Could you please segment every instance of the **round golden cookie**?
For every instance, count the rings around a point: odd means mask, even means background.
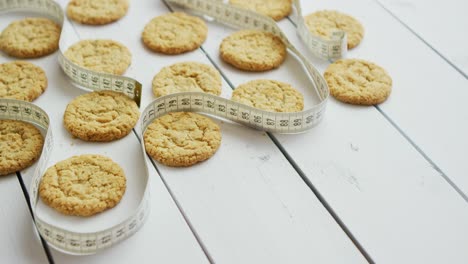
[[[38,129],[33,125],[21,121],[9,120],[0,120],[0,175],[7,175],[28,167],[34,163],[40,156],[44,142],[43,137]]]
[[[119,139],[129,134],[136,124],[140,114],[137,104],[127,96],[122,93],[110,91],[99,91],[80,95],[70,102],[66,108],[63,119],[65,128],[74,136],[86,141],[93,141],[106,142]]]
[[[144,141],[147,153],[154,159],[161,163],[169,166],[180,167],[190,166],[208,159],[216,152],[220,145],[221,139],[221,134],[219,126],[210,119],[195,113],[185,112],[178,112],[176,113],[170,113],[154,120],[147,128],[144,134]]]
[[[347,45],[349,49],[356,47],[361,41],[364,35],[364,28],[360,22],[354,18],[346,14],[337,11],[327,10],[315,12],[304,17],[307,26],[309,30],[312,34],[317,35],[326,39],[330,39],[331,36],[334,31],[343,31],[347,33]]]
[[[304,106],[304,102],[303,95],[287,83],[271,80],[255,80],[239,85],[232,94],[232,100],[238,102],[257,108],[274,112],[298,112],[303,110]]]
[[[20,58],[32,58],[44,56],[54,52],[58,49],[61,29],[60,26],[51,20],[44,18],[28,18],[13,22],[6,27],[0,35],[0,50],[2,50],[9,55]]]
[[[31,63],[23,61],[14,61],[12,62],[0,64],[0,98],[5,98],[21,100],[30,102],[37,98],[44,92],[48,84],[45,72],[39,67]]]
[[[229,0],[229,3],[235,6],[253,11],[263,15],[268,16],[277,21],[287,16],[291,13],[292,9],[292,0]]]
[[[371,62],[357,59],[343,59],[337,61],[329,66],[324,73],[325,80],[327,81],[331,94],[340,101],[352,104],[365,105],[373,105],[381,103],[385,101],[391,93],[392,85],[392,79],[383,68]]]
[[[191,16],[181,12],[174,12],[153,18],[144,28],[142,35],[142,41],[148,48],[154,51],[166,54],[178,54],[194,50],[200,47],[206,38],[208,29],[204,21],[197,17]]]
[[[39,188],[39,194],[44,203],[58,211],[66,215],[85,216],[90,216],[114,207],[119,203],[126,190],[126,178],[123,170],[119,165],[109,158],[104,156],[87,154],[87,155],[74,156],[65,160],[59,162],[47,169],[41,180]]]
[[[95,25],[99,25],[106,24],[113,22],[123,17],[127,13],[129,2],[128,4],[128,0],[71,0],[67,6],[67,16],[73,20],[83,24]]]
[[[221,77],[218,71],[213,66],[195,62],[181,62],[183,63],[178,63],[162,68],[160,72],[153,77],[152,87],[154,95],[158,97],[174,93],[183,92],[204,92],[216,95],[221,95]]]
[[[286,47],[280,38],[271,33],[258,30],[242,30],[234,33],[223,40],[220,46],[220,54],[222,59],[226,62],[241,70],[252,71],[266,71],[276,68],[282,64],[286,57]]]
[[[85,68],[100,72],[121,75],[124,73],[131,63],[131,54],[128,48],[118,42],[111,40],[82,40],[69,47],[64,55],[73,62]]]

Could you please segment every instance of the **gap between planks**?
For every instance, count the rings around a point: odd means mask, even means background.
[[[193,225],[180,204],[176,197],[173,193],[159,169],[158,167],[152,158],[146,153],[143,154],[147,156],[149,156],[148,157],[156,171],[157,171],[158,175],[163,183],[171,198],[174,203],[181,214],[183,218],[200,247],[209,262],[213,264],[215,262],[198,234],[193,226]],[[135,130],[136,129],[132,129],[133,132],[140,144],[142,143],[140,138]]]
[[[273,134],[268,133],[269,137],[278,148],[292,166],[330,214],[367,260],[371,263],[374,263],[372,259],[362,247],[346,226],[336,214],[321,194],[307,178],[302,171],[292,159]],[[465,201],[468,201],[468,199],[458,188],[432,160],[414,143],[414,141],[403,132],[400,127],[377,106],[374,106],[394,128],[423,156],[426,161],[430,163],[433,168],[438,171],[443,178],[462,196]],[[211,263],[215,263],[191,223],[178,201],[161,174],[156,164],[151,160],[165,186],[183,217],[207,258]],[[386,8],[377,0],[375,0],[380,6],[413,34],[417,37],[450,65],[466,78],[468,77],[450,61],[434,48],[402,21]],[[205,51],[202,46],[200,49],[208,59],[220,72],[224,80],[227,82],[231,89],[235,88],[232,83],[225,74]],[[24,185],[21,175],[18,172],[17,176],[26,199],[29,209],[31,210],[27,191]],[[41,238],[44,249],[46,251],[47,257],[50,263],[54,263],[46,243]],[[81,38],[76,29],[74,23],[71,24],[77,36],[81,39]],[[169,10],[173,11],[171,7],[163,0],[164,4],[167,6]],[[141,141],[134,129],[134,133],[139,141]],[[289,22],[296,26],[292,20],[288,17]]]
[[[335,212],[324,198],[318,191],[315,187],[307,178],[300,168],[297,165],[273,134],[267,131],[266,133],[272,142],[278,149],[286,159],[308,187],[314,194],[330,215],[363,256],[369,263],[375,263],[371,257]],[[229,79],[224,72],[205,50],[202,44],[199,49],[206,57],[210,62],[220,73],[222,77],[233,91],[235,87]],[[172,12],[174,12],[173,8],[165,1],[167,0],[162,0],[167,8]],[[164,183],[172,196],[170,189],[163,180]],[[181,212],[185,217],[182,208],[180,208]],[[287,16],[287,18],[291,23],[293,22]],[[198,242],[198,236],[194,233],[197,238]],[[176,202],[178,206],[179,207],[178,203]],[[293,24],[296,27],[294,23]]]
[[[278,149],[294,169],[320,202],[335,221],[364,257],[369,263],[375,263],[370,256],[359,242],[342,221],[323,197],[308,179],[303,172],[297,165],[273,134],[267,131],[266,133],[272,142]],[[221,74],[223,78],[228,84],[233,91],[235,88],[231,81],[227,78],[225,74],[222,70],[212,59],[206,52],[202,46],[200,49],[205,55],[212,64]]]
[[[267,133],[271,140],[281,152],[322,204],[337,223],[361,253],[370,263],[375,263],[359,242],[349,230],[320,193],[314,186],[278,141],[272,133]],[[449,184],[455,191],[461,195],[464,200],[468,202],[468,198],[425,153],[414,142],[389,116],[377,106],[374,106],[384,117],[424,158]],[[151,162],[159,175],[170,195],[198,243],[210,263],[214,263],[214,261],[181,206],[161,174],[156,164],[151,159]],[[467,75],[463,73],[460,69],[433,47],[413,30],[388,9],[379,1],[375,0],[380,6],[396,20],[438,55],[464,77],[468,79]],[[231,89],[235,89],[232,83],[220,68],[205,51],[202,46],[200,49],[207,58],[218,70]],[[23,181],[20,173],[16,174],[31,214],[31,208],[29,200],[29,195]],[[54,263],[49,247],[41,237],[42,245],[50,263]],[[74,23],[71,23],[76,35],[81,39],[80,35],[76,29]],[[141,140],[135,130],[132,130],[140,143]],[[164,3],[169,10],[173,11],[171,7],[163,0]],[[287,16],[289,22],[296,27],[296,24]]]
[[[183,218],[197,242],[207,259],[211,263],[215,263],[202,241],[200,237],[194,228],[184,211],[180,204],[166,182],[160,171],[154,161],[150,158],[151,163],[157,172],[170,196],[173,201],[177,207]],[[32,210],[29,198],[29,194],[26,186],[25,185],[20,172],[17,172],[17,177],[30,212],[33,221],[34,221],[34,217],[32,213]],[[46,254],[48,260],[50,264],[55,264],[50,249],[47,243],[38,232],[41,242],[42,246]],[[75,24],[73,21],[69,21],[78,39],[82,39],[81,36],[75,26]],[[132,129],[133,133],[139,142],[141,143],[141,140],[134,128]],[[37,231],[36,227],[33,228]],[[118,21],[115,22],[118,23]]]
[[[416,32],[407,24],[402,20],[394,13],[387,8],[382,2],[378,0],[374,0],[379,6],[389,14],[396,20],[404,27],[420,40],[434,52],[453,68],[459,73],[466,79],[468,79],[468,75],[451,61],[435,48],[427,41],[420,35]]]
[[[447,175],[409,136],[402,130],[400,126],[377,105],[372,106],[390,123],[392,127],[398,131],[398,132],[431,166],[435,170],[439,173],[439,174],[449,185],[456,193],[460,195],[462,199],[468,203],[468,196],[463,193],[463,192]],[[378,5],[388,13],[403,26],[419,39],[434,52],[438,55],[458,72],[463,76],[468,79],[468,76],[461,71],[461,70],[434,48],[420,36],[388,9],[378,0],[374,0]],[[297,24],[288,16],[287,19],[295,28],[297,28]],[[300,174],[301,178],[304,175]],[[286,150],[286,157],[288,157]],[[308,181],[305,179],[306,183]]]
[[[32,212],[32,207],[31,207],[29,194],[25,185],[22,177],[20,172],[17,172],[16,175],[22,191],[27,205],[33,222],[35,222],[34,216]],[[55,263],[47,243],[39,233],[36,228],[35,223],[33,227],[40,239],[40,241],[46,255],[47,259],[50,264],[54,264]]]

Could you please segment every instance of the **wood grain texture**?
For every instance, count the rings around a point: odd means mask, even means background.
[[[466,175],[468,165],[464,160],[465,153],[468,146],[468,141],[465,137],[468,133],[468,125],[462,120],[468,120],[468,106],[465,102],[468,98],[468,81],[422,42],[413,34],[400,24],[378,4],[373,1],[361,0],[352,4],[345,1],[336,0],[330,2],[305,9],[304,13],[323,8],[339,8],[354,15],[366,25],[366,31],[363,44],[348,53],[349,58],[356,57],[373,61],[386,68],[393,80],[393,88],[392,93],[387,101],[379,106],[382,112],[403,131],[428,158],[433,161],[448,178],[459,188],[466,198],[468,194],[468,179]],[[358,8],[366,5],[366,9]]]
[[[466,50],[468,43],[465,32],[468,27],[468,20],[466,16],[466,10],[468,10],[468,2],[463,0],[453,0],[439,1],[433,0],[429,1],[425,0],[379,0],[379,2],[432,47],[439,52],[467,76],[468,74],[468,54]]]
[[[441,58],[406,29],[396,24],[394,19],[383,13],[379,22],[388,29],[388,37],[402,40],[392,43],[384,40],[382,34],[377,33],[377,28],[373,25],[371,30],[382,37],[371,38],[369,46],[379,46],[387,50],[398,50],[399,52],[393,56],[384,55],[375,53],[376,49],[372,48],[375,58],[387,65],[388,69],[395,76],[394,81],[399,88],[388,104],[384,104],[381,108],[450,179],[464,193],[466,200],[468,196],[468,164],[465,157],[468,144],[466,137],[468,133],[468,106],[466,102],[468,98],[468,80]],[[409,4],[415,14],[411,19],[403,12],[397,12],[395,7],[394,12],[405,21],[424,38],[437,50],[448,58],[466,73],[468,69],[468,53],[466,49],[468,42],[466,34],[460,33],[468,27],[468,19],[464,13],[468,7],[467,2],[450,0],[451,1],[414,1]],[[399,6],[403,8],[405,1],[401,1]]]
[[[346,105],[331,98],[324,121],[308,133],[297,135],[275,135],[282,146],[306,177],[320,193],[373,259],[377,262],[389,263],[402,262],[419,262],[436,263],[448,260],[458,264],[467,258],[467,253],[462,245],[466,245],[468,241],[458,234],[467,232],[468,208],[464,200],[388,121],[376,108]],[[384,41],[384,30],[398,30],[402,27],[397,23],[385,23],[390,16],[373,1],[359,1],[359,4],[342,1],[331,1],[313,4],[304,4],[305,14],[321,9],[337,9],[356,17],[368,28],[362,44],[348,54],[349,58],[356,57],[373,61],[387,69],[396,80],[411,78],[412,71],[394,71],[398,67],[407,67],[403,64],[390,64],[381,58],[401,57],[399,53],[384,52],[394,50],[390,47],[382,50],[382,46],[369,46],[377,39]],[[209,29],[212,37],[202,46],[235,86],[256,78],[271,78],[299,85],[294,68],[283,66],[274,71],[258,74],[246,74],[231,67],[219,59],[217,48],[222,39],[233,31],[214,23],[209,23]],[[410,105],[399,104],[400,94],[405,85],[399,81],[394,84],[394,92],[383,106],[398,104],[394,107],[405,107],[408,113]],[[292,24],[288,21],[280,21],[280,25],[290,38],[307,55],[305,47],[299,41]],[[309,55],[313,63],[323,72],[328,64]],[[427,57],[434,56],[432,52],[428,51],[420,56]],[[416,67],[418,62],[413,60],[412,68]],[[375,27],[383,33],[377,35]],[[402,42],[408,40],[397,38]]]

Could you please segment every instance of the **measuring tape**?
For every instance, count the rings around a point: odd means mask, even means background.
[[[322,120],[329,95],[328,87],[323,77],[311,64],[290,42],[274,21],[268,17],[214,0],[167,0],[168,2],[178,4],[184,7],[211,17],[221,22],[235,27],[259,29],[270,32],[280,37],[287,47],[290,54],[298,60],[311,81],[311,86],[316,92],[320,102],[309,109],[300,112],[280,113],[265,111],[210,94],[194,92],[177,93],[158,98],[148,105],[143,112],[140,120],[141,128],[140,135],[142,139],[147,126],[155,119],[170,112],[181,111],[192,111],[201,112],[231,120],[264,131],[284,133],[299,133],[310,129]],[[149,184],[148,169],[143,179],[147,183],[141,201],[135,211],[121,223],[97,232],[82,233],[64,229],[43,220],[37,215],[38,193],[39,183],[46,169],[53,146],[53,138],[47,114],[39,107],[27,102],[10,99],[0,99],[0,119],[13,119],[30,123],[41,129],[46,137],[41,156],[37,164],[29,191],[32,211],[38,231],[51,246],[66,253],[79,255],[92,254],[102,249],[107,248],[135,233],[144,223],[147,217],[149,208]],[[111,90],[124,93],[140,105],[142,85],[137,81],[127,77],[97,72],[83,68],[70,61],[62,53],[67,44],[67,34],[73,31],[70,24],[64,17],[63,11],[57,3],[51,0],[0,0],[0,12],[13,11],[22,11],[38,13],[50,17],[62,25],[58,61],[66,75],[79,87],[91,90]],[[294,6],[299,15],[298,33],[314,54],[327,59],[339,58],[344,54],[342,46],[346,44],[346,36],[338,32],[333,40],[326,41],[310,34],[306,28],[301,15],[299,2],[295,1]],[[146,153],[143,141],[141,141],[142,153]],[[145,154],[145,166],[151,163]]]
[[[326,82],[322,76],[311,64],[289,41],[273,19],[254,12],[229,5],[217,0],[166,0],[170,3],[173,3],[214,18],[221,22],[235,27],[246,28],[252,28],[270,32],[280,37],[287,47],[290,54],[294,56],[301,64],[305,72],[311,81],[311,88],[315,90],[319,99],[319,103],[310,108],[300,112],[288,113],[276,113],[258,109],[223,98],[204,93],[180,93],[159,98],[152,102],[143,112],[143,120],[148,120],[152,117],[175,111],[198,111],[229,119],[264,131],[284,133],[298,133],[308,130],[321,121],[324,114],[327,100],[329,96],[329,90]],[[76,85],[93,90],[112,90],[124,93],[135,100],[139,105],[141,98],[141,84],[131,78],[96,72],[80,67],[69,60],[59,51],[59,63],[64,71]],[[31,1],[27,0],[0,0],[0,11],[19,9],[36,12],[49,16],[62,23],[62,34],[59,45],[61,49],[66,46],[66,40],[65,33],[74,31],[69,29],[70,25],[64,18],[62,9],[58,4],[50,0]],[[302,39],[306,39],[307,46],[318,55],[333,58],[343,55],[341,47],[346,45],[346,38],[344,33],[340,41],[336,40],[326,41],[309,33],[300,14],[301,9],[299,2],[295,0],[294,8],[298,13],[299,21],[298,32]]]
[[[173,94],[158,98],[148,105],[142,113],[141,124],[143,129],[141,132],[142,136],[145,128],[155,119],[170,112],[183,111],[192,111],[201,112],[228,119],[263,131],[283,133],[300,133],[310,129],[322,120],[329,95],[329,90],[326,82],[322,75],[312,65],[290,42],[278,26],[275,21],[270,18],[251,11],[235,7],[218,0],[165,0],[172,3],[210,17],[220,22],[234,27],[256,29],[270,32],[281,38],[287,47],[290,54],[294,56],[301,64],[319,98],[320,102],[309,109],[299,112],[279,113],[262,110],[206,93],[188,92]],[[299,34],[307,35],[312,39],[311,33],[304,34],[299,30]],[[300,11],[300,6],[296,0],[296,9]],[[309,47],[315,50],[319,45]],[[326,53],[336,55],[342,53]],[[326,42],[319,42],[325,45]]]
[[[133,234],[144,224],[149,212],[149,183],[148,170],[146,167],[146,173],[141,180],[146,181],[146,185],[143,196],[136,210],[128,217],[123,221],[113,226],[97,232],[75,232],[58,227],[41,219],[37,213],[37,205],[39,201],[38,192],[40,181],[47,168],[49,158],[54,144],[52,132],[49,128],[49,118],[45,111],[39,107],[31,103],[23,101],[11,99],[0,99],[0,120],[6,119],[23,121],[34,125],[39,128],[45,137],[43,150],[34,172],[29,190],[31,208],[37,229],[42,236],[50,245],[63,252],[70,254],[83,255],[96,253],[98,251],[111,246],[127,238]],[[145,166],[149,162],[144,154],[145,158]]]

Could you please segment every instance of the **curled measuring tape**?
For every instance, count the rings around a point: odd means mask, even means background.
[[[63,252],[70,254],[82,255],[95,253],[102,249],[110,247],[135,233],[144,223],[149,213],[149,181],[148,172],[142,180],[146,182],[146,186],[140,202],[137,208],[123,221],[108,228],[95,232],[75,232],[59,227],[44,220],[37,213],[37,206],[39,201],[38,192],[40,181],[47,167],[54,143],[53,135],[49,126],[49,118],[45,111],[32,103],[11,99],[0,99],[0,120],[5,119],[24,121],[34,125],[40,129],[45,138],[44,145],[41,156],[36,166],[29,190],[31,208],[37,229],[42,236],[50,245]],[[145,164],[148,162],[144,154]]]
[[[294,0],[293,3],[294,14],[296,19],[297,33],[311,53],[322,59],[332,61],[345,57],[347,50],[347,34],[343,31],[334,31],[328,40],[315,35],[311,34],[302,15],[302,11],[300,3],[300,0]]]
[[[0,12],[17,11],[22,11],[36,13],[50,18],[57,22],[62,27],[61,35],[59,43],[58,60],[61,67],[65,73],[72,81],[78,87],[90,90],[111,90],[123,93],[133,99],[140,107],[142,85],[137,81],[129,77],[97,72],[84,68],[72,62],[63,55],[63,51],[69,46],[70,34],[73,30],[69,22],[64,18],[64,14],[60,5],[54,1],[50,0],[0,0]]]
[[[300,133],[310,129],[322,120],[329,95],[329,90],[326,82],[323,77],[299,51],[292,45],[276,23],[271,18],[243,9],[229,5],[217,0],[166,0],[167,2],[180,5],[197,13],[209,16],[220,22],[239,28],[253,28],[270,32],[280,37],[287,47],[290,54],[294,56],[302,65],[311,82],[311,86],[316,92],[320,102],[309,109],[300,112],[282,113],[271,112],[262,110],[206,93],[188,92],[173,94],[158,98],[148,105],[142,113],[141,121],[142,133],[144,133],[146,126],[156,118],[170,112],[183,111],[191,111],[202,112],[231,120],[263,131],[283,133]]]

